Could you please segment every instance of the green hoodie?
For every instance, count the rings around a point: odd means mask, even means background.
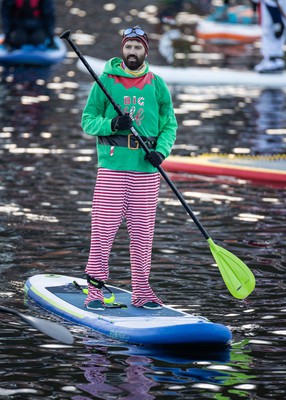
[[[148,62],[147,67],[141,75],[133,76],[123,70],[121,58],[113,58],[107,62],[100,80],[107,91],[124,113],[129,113],[133,121],[133,125],[137,133],[141,136],[157,138],[155,150],[167,157],[170,153],[171,149],[176,137],[177,123],[174,113],[171,96],[168,87],[162,78],[150,72]],[[88,135],[103,136],[130,135],[130,130],[112,132],[111,121],[117,114],[112,105],[96,82],[90,92],[82,116],[82,128]],[[126,171],[153,172],[158,171],[144,158],[145,152],[141,147],[137,150],[119,146],[112,147],[108,144],[102,144],[97,141],[98,166],[114,170]]]

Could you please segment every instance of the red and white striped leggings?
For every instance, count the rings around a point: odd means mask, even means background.
[[[149,284],[149,277],[151,266],[152,247],[157,205],[160,183],[160,173],[145,173],[125,171],[116,171],[103,168],[99,168],[93,198],[91,228],[91,243],[89,257],[85,272],[99,281],[107,281],[109,274],[108,261],[114,239],[119,228],[124,218],[126,219],[127,228],[130,239],[130,252],[132,295],[132,305],[139,307],[150,300],[162,304],[152,290]],[[103,292],[88,284],[89,293],[86,299],[85,304],[92,300],[98,299],[103,301]]]

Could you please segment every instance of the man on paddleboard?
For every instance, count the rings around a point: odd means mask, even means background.
[[[90,252],[86,269],[88,284],[88,294],[84,304],[88,309],[101,310],[105,308],[102,288],[109,276],[109,255],[117,232],[121,224],[125,219],[130,240],[130,253],[132,296],[132,306],[153,309],[161,309],[162,302],[151,289],[149,279],[156,212],[160,182],[160,176],[157,168],[169,154],[176,137],[177,123],[174,113],[170,92],[165,82],[151,71],[146,60],[149,49],[148,34],[138,26],[123,30],[122,44],[122,58],[113,58],[106,63],[104,71],[100,79],[106,90],[120,107],[124,115],[118,114],[97,83],[94,84],[90,92],[82,116],[82,127],[87,134],[96,136],[98,161],[98,169],[92,207]],[[133,126],[151,152],[146,153],[129,129]]]
[[[55,9],[53,0],[2,0],[1,9],[2,24],[5,37],[4,43],[13,49],[22,47],[24,45],[29,44],[37,46],[40,45],[45,44],[49,47],[55,47],[53,38],[55,25]]]

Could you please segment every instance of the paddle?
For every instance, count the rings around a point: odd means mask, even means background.
[[[65,344],[72,344],[74,341],[72,334],[63,326],[57,323],[44,319],[26,315],[8,307],[0,306],[0,312],[8,313],[16,315],[19,318],[36,329],[56,340]]]
[[[187,212],[191,217],[205,238],[208,242],[223,279],[228,289],[233,296],[239,299],[243,299],[249,295],[253,290],[255,286],[255,277],[245,263],[228,251],[217,245],[213,242],[208,233],[198,219],[185,200],[182,195],[175,186],[161,166],[159,166],[158,169],[162,176],[173,191]],[[119,115],[124,115],[120,107],[115,102],[91,67],[86,60],[81,52],[70,37],[70,30],[66,30],[60,37],[68,42],[104,93]],[[130,130],[146,153],[149,154],[150,150],[133,126]]]

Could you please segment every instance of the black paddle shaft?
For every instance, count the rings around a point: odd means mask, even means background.
[[[119,115],[123,116],[124,114],[119,105],[115,103],[114,99],[109,94],[99,78],[93,70],[81,52],[70,37],[70,30],[66,30],[60,37],[62,39],[66,39],[79,58],[102,90],[118,114]],[[156,167],[164,179],[173,191],[187,212],[191,217],[207,241],[210,237],[209,235],[198,219],[182,195],[170,179],[167,174],[161,166]],[[134,127],[131,127],[130,130],[146,153],[146,154],[150,154],[150,150],[137,132]]]

